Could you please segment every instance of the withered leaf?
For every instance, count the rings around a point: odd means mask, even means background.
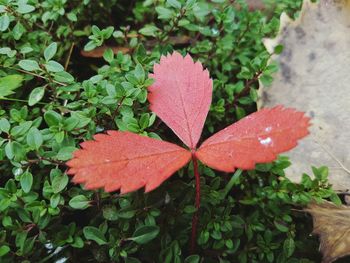
[[[323,259],[322,263],[330,263],[340,258],[350,254],[350,207],[343,205],[339,206],[327,201],[320,204],[312,203],[304,210],[308,212],[312,215],[313,219],[313,234],[319,235],[320,241],[320,249],[323,255]]]

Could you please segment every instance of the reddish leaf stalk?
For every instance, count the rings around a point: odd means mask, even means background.
[[[194,171],[195,180],[196,184],[196,192],[195,203],[196,211],[193,215],[192,222],[192,226],[191,245],[191,251],[192,255],[195,251],[196,245],[197,223],[198,225],[198,216],[200,205],[200,176],[198,170],[198,163],[197,158],[195,155],[194,150],[192,153],[192,159]]]

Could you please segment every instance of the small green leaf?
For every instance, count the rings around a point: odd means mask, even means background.
[[[3,14],[5,15],[0,16],[0,31],[3,32],[7,30],[9,26],[10,22],[10,19],[8,15],[7,14]]]
[[[67,185],[69,181],[68,175],[64,174],[55,176],[52,182],[52,189],[53,193],[58,193],[62,191]]]
[[[294,238],[287,238],[284,242],[283,246],[283,250],[284,254],[286,257],[287,258],[289,258],[294,253],[295,247],[295,243],[293,239]]]
[[[55,42],[51,43],[44,51],[44,57],[46,61],[48,61],[53,58],[57,51],[57,43]]]
[[[91,240],[95,241],[98,245],[102,245],[107,244],[107,241],[105,237],[101,231],[98,228],[90,226],[87,226],[83,228],[83,233],[85,237],[87,240]]]
[[[146,226],[142,226],[138,227],[131,238],[128,238],[128,240],[131,240],[137,243],[138,244],[145,244],[156,238],[159,233],[159,229],[160,230],[158,226],[144,225]]]
[[[13,36],[15,40],[19,40],[26,31],[25,27],[19,22],[17,22],[17,23],[13,29],[12,30]],[[12,54],[9,54],[7,55],[11,57]]]
[[[31,5],[27,5],[29,4],[18,2],[21,3],[16,10],[18,13],[22,14],[26,14],[31,12],[35,10],[35,7]]]
[[[8,120],[4,118],[1,118],[0,121],[0,131],[7,133],[9,133],[9,131],[11,127],[11,126]]]
[[[33,89],[29,96],[28,106],[32,106],[38,103],[43,97],[45,93],[45,88],[43,87],[38,87],[34,89]]]
[[[96,48],[96,45],[94,41],[89,41],[84,47],[84,51],[90,51]]]
[[[64,71],[64,67],[60,64],[58,62],[52,60],[48,61],[45,65],[45,67],[49,72],[53,72],[55,73]]]
[[[54,126],[58,126],[61,121],[62,123],[62,116],[58,113],[54,111],[50,110],[44,114],[44,118],[49,127]]]
[[[103,57],[105,60],[106,61],[109,63],[111,63],[112,62],[114,58],[114,54],[112,49],[111,48],[107,48],[104,52]]]
[[[90,202],[87,198],[86,196],[82,195],[78,195],[74,197],[69,201],[70,208],[71,207],[75,209],[78,209],[83,210],[89,207],[90,206]]]
[[[57,155],[57,159],[62,161],[66,161],[72,158],[72,153],[76,150],[78,149],[72,146],[67,146],[62,148],[61,148],[58,153]]]
[[[277,229],[282,232],[288,232],[289,230],[288,226],[287,226],[282,222],[278,222],[280,221],[275,220],[274,223]]]
[[[177,9],[180,9],[181,7],[181,3],[179,1],[175,0],[167,0],[167,4]]]
[[[60,194],[53,194],[50,199],[50,205],[52,208],[56,208],[57,207],[59,203],[61,198]]]
[[[165,8],[161,6],[157,6],[155,9],[158,14],[158,18],[162,20],[168,20],[172,18],[174,13],[173,12],[171,9]]]
[[[42,144],[43,143],[43,139],[42,135],[39,130],[35,127],[31,127],[27,134],[26,138],[28,146],[29,146],[33,149],[34,149],[38,150]]]
[[[26,70],[31,72],[32,71],[40,70],[40,66],[39,65],[36,61],[32,60],[20,60],[18,64],[22,69]]]
[[[103,207],[103,217],[108,220],[110,221],[114,221],[118,219],[118,214],[117,210],[115,206],[107,206]]]
[[[21,187],[24,192],[27,193],[31,190],[32,185],[33,181],[33,177],[31,173],[27,171],[21,175],[20,182]]]
[[[145,72],[143,68],[140,64],[137,64],[135,68],[134,73],[136,78],[139,83],[143,83],[145,79]]]
[[[200,261],[200,256],[196,255],[192,255],[188,256],[185,260],[184,263],[199,263]]]
[[[13,91],[19,87],[20,87],[21,84],[23,80],[23,76],[19,75],[10,75],[0,78],[0,98],[3,97],[5,97],[14,93]]]
[[[5,256],[9,251],[10,253],[10,249],[9,246],[5,245],[2,245],[0,248],[0,257],[1,257]]]
[[[145,36],[151,36],[155,37],[156,36],[156,32],[160,30],[159,28],[153,25],[146,25],[141,29],[140,28],[139,33]]]

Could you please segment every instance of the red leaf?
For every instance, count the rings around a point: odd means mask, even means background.
[[[86,141],[81,144],[83,149],[77,150],[74,154],[74,158],[66,164],[70,167],[69,174],[74,174],[73,181],[77,183],[85,183],[85,188],[92,189],[104,187],[107,192],[114,191],[120,189],[121,193],[125,193],[134,191],[145,186],[146,193],[156,188],[176,171],[188,163],[191,157],[190,152],[174,144],[142,136],[128,132],[108,131],[108,135],[104,134],[99,134],[94,136],[95,141]]]
[[[150,109],[158,115],[175,133],[189,148],[194,149],[200,137],[211,102],[212,94],[212,81],[207,70],[203,70],[202,64],[198,62],[195,64],[190,55],[186,55],[185,59],[179,53],[175,52],[172,55],[162,56],[159,64],[154,65],[154,74],[150,74],[150,77],[155,78],[155,83],[149,89],[150,93],[147,98],[151,104]]]
[[[308,134],[309,118],[305,116],[303,112],[298,112],[293,109],[283,108],[281,105],[270,109],[264,109],[254,113],[234,124],[229,126],[215,134],[205,141],[196,153],[197,158],[207,165],[215,169],[227,172],[232,172],[235,168],[248,169],[254,169],[256,163],[266,163],[275,160],[277,154],[294,148],[297,144],[297,140],[302,138]]]

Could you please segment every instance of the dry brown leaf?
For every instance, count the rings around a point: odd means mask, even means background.
[[[320,241],[320,249],[323,255],[323,259],[322,263],[329,263],[333,262],[338,259],[345,256],[350,255],[350,207],[344,205],[338,206],[330,202],[326,201],[320,204],[314,203],[310,204],[305,210],[311,214],[313,218],[313,234],[319,235]]]
[[[350,92],[350,0],[320,0],[318,5],[305,0],[298,20],[293,21],[284,14],[281,17],[281,25],[279,35],[274,39],[266,39],[265,45],[269,52],[273,52],[275,45],[283,44],[284,49],[281,55],[272,57],[280,64],[280,70],[275,76],[272,86],[261,89],[261,101],[259,106],[269,107],[279,104],[285,105],[306,111],[312,118],[311,136],[302,141],[300,146],[289,153],[293,165],[286,171],[289,178],[298,182],[302,173],[312,174],[310,167],[326,165],[330,168],[330,181],[336,189],[341,190],[350,189]]]

